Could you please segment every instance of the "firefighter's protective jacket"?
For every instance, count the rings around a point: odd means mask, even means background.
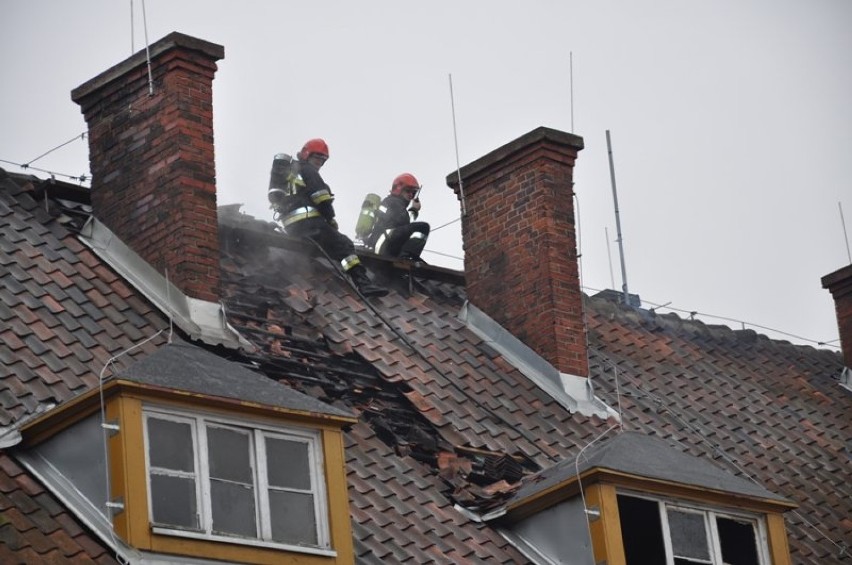
[[[378,238],[388,230],[406,225],[415,220],[418,215],[418,210],[408,210],[409,201],[400,195],[395,195],[391,194],[384,198],[378,210],[375,224],[372,232],[366,242],[371,248],[374,247]]]
[[[335,212],[333,206],[334,196],[330,188],[321,177],[318,169],[308,161],[298,161],[299,178],[290,184],[288,193],[277,206],[278,220],[286,227],[302,220],[315,217],[323,217],[328,223],[335,225]]]

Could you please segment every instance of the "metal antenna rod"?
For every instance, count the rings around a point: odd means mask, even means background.
[[[608,258],[609,270],[611,281],[611,286],[614,290],[615,286],[611,255],[610,241],[608,233],[608,229],[609,228],[605,227],[605,235],[607,247],[607,254]]]
[[[624,304],[630,305],[625,262],[625,258],[623,246],[623,241],[620,223],[620,218],[614,169],[612,149],[611,148],[610,131],[606,129],[606,136],[608,156],[614,204],[617,233],[617,241],[619,245],[619,250],[623,284],[622,287]]]
[[[456,124],[453,89],[452,76],[450,72],[449,77],[449,83],[451,102],[454,141],[455,145],[455,152],[457,167],[457,177],[459,186],[461,202],[462,215],[466,215],[466,208],[463,184],[460,172],[460,165],[458,149],[457,131]]]
[[[130,30],[131,48],[130,55],[132,56],[135,51],[134,26],[134,19],[133,0],[130,0]]]
[[[147,22],[145,0],[142,0],[142,5],[143,23],[147,64],[147,68],[149,92],[149,96],[154,96],[154,90],[151,66],[151,62],[147,29]]]
[[[573,53],[569,51],[569,79],[570,101],[570,108],[571,128],[570,133],[574,133],[574,111],[573,88]]]
[[[850,253],[850,246],[843,213],[842,204],[841,202],[838,202],[839,209],[841,222],[842,225],[849,263],[852,264],[852,253]]]

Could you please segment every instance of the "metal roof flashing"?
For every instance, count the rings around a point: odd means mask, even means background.
[[[190,297],[185,294],[137,254],[101,222],[92,215],[81,230],[78,238],[123,277],[192,338],[213,345],[220,345],[233,349],[253,349],[252,345],[227,323],[222,305]]]
[[[852,393],[852,368],[844,367],[839,377],[839,385]]]
[[[502,355],[511,364],[569,411],[573,413],[578,412],[585,416],[596,416],[604,419],[613,418],[620,420],[619,413],[595,396],[590,378],[559,372],[556,368],[491,318],[466,300],[457,316],[470,330]]]

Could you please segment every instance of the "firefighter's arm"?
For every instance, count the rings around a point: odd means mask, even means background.
[[[323,180],[316,169],[312,167],[303,166],[301,173],[306,185],[302,190],[302,192],[318,210],[326,220],[330,222],[334,219],[335,213],[332,205],[334,198],[330,188]]]
[[[333,206],[334,197],[326,185],[326,188],[315,191],[310,194],[311,199],[317,209],[328,222],[332,223],[336,226],[334,222],[335,212]]]
[[[317,190],[312,191],[309,195],[311,200],[318,209],[324,205],[329,205],[334,201],[334,197],[327,185]]]
[[[418,198],[414,198],[416,199],[412,200],[408,208],[408,213],[410,221],[415,221],[419,215],[419,211],[421,207],[421,204]]]
[[[332,200],[326,200],[321,203],[316,205],[316,207],[320,213],[326,220],[329,223],[334,227],[337,228],[337,223],[335,219],[335,213],[334,209],[332,205]]]

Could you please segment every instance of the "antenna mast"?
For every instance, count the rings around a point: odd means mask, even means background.
[[[626,271],[625,260],[619,210],[612,152],[610,136],[610,131],[606,129],[607,152],[608,150],[610,173],[614,204],[617,235],[617,241],[619,245],[619,250],[623,285],[622,283],[623,299],[625,305],[630,305]]]
[[[135,48],[134,25],[134,19],[133,0],[130,0],[130,30],[131,48],[130,55],[132,56],[135,52]]]
[[[609,270],[611,282],[611,287],[615,289],[614,277],[612,265],[611,251],[610,246],[610,241],[608,233],[608,229],[609,228],[605,227],[605,237],[606,241]]]
[[[573,88],[573,52],[569,52],[569,79],[570,101],[570,107],[571,129],[570,133],[574,134],[574,111]]]
[[[848,235],[846,230],[846,226],[843,213],[842,204],[843,203],[839,202],[838,203],[840,218],[843,230],[845,243],[846,244],[847,256],[851,265],[852,263],[852,253],[850,253],[850,248]]]
[[[459,185],[461,204],[462,216],[466,215],[466,208],[463,184],[460,172],[460,166],[458,148],[457,133],[455,113],[453,89],[452,76],[450,72],[449,77],[449,83],[451,102],[451,106],[453,126],[453,131],[455,147],[455,152],[457,167],[457,178]]]

